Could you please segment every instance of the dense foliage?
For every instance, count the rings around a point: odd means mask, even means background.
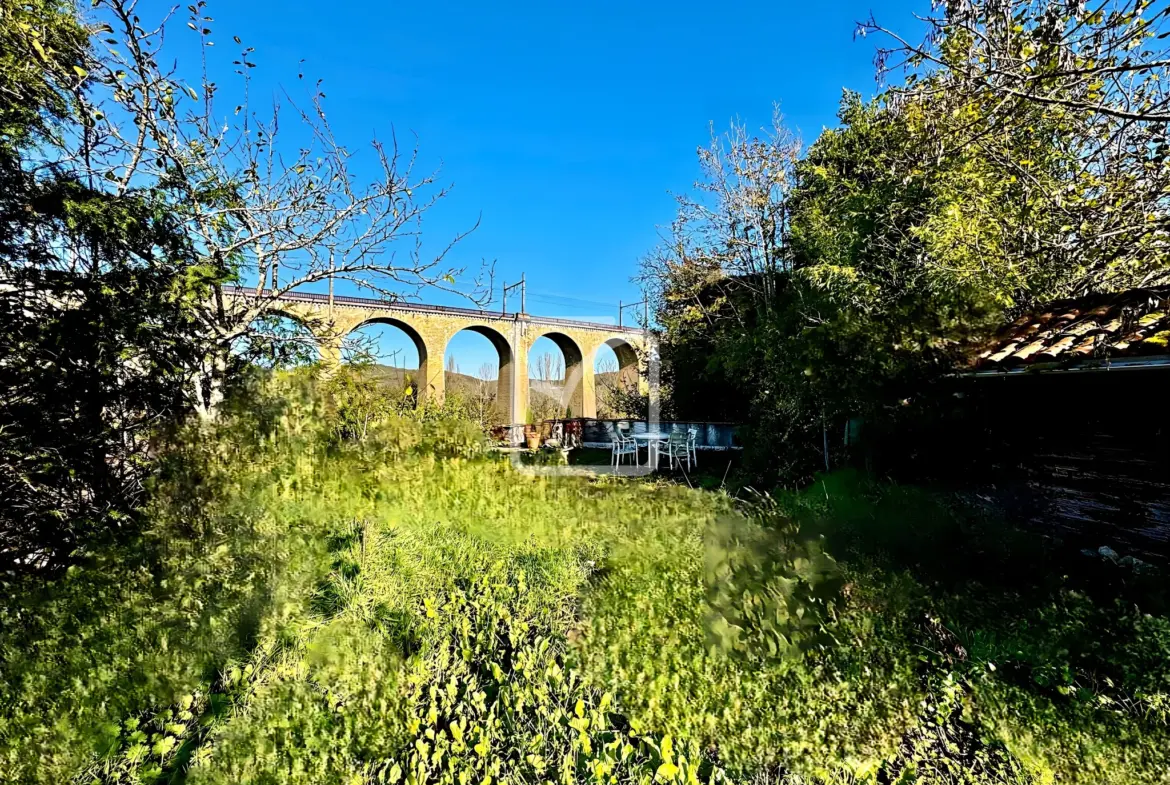
[[[250,48],[240,54],[240,103],[227,113],[213,103],[235,97],[203,76],[196,89],[162,49],[167,25],[144,17],[135,0],[98,0],[81,16],[72,0],[3,0],[0,4],[0,573],[63,567],[95,537],[120,536],[133,528],[154,440],[194,412],[212,420],[226,390],[246,377],[252,365],[302,360],[316,349],[276,325],[274,297],[302,283],[355,277],[382,292],[454,280],[438,257],[391,253],[393,242],[416,233],[421,214],[443,193],[424,195],[435,175],[414,177],[393,149],[373,148],[374,182],[364,183],[351,176],[350,153],[331,136],[319,94],[294,116],[307,132],[295,143],[278,145],[280,103],[266,120],[246,101]],[[205,58],[215,54],[206,2],[190,4],[184,33],[196,35]],[[230,296],[227,283],[251,284],[250,294]]]
[[[12,585],[0,625],[0,779],[7,782],[636,782],[733,781],[826,782],[1162,782],[1169,767],[1170,630],[1160,576],[1109,563],[1067,579],[1031,539],[986,530],[980,518],[935,497],[838,475],[804,493],[757,500],[742,512],[726,497],[665,484],[528,476],[482,454],[474,426],[442,420],[387,419],[360,443],[338,440],[328,411],[293,378],[243,402],[213,433],[195,431],[166,461],[148,512],[149,524],[134,541],[96,548],[68,574]],[[935,562],[906,571],[929,554]]]
[[[699,154],[704,175],[697,198],[684,198],[669,242],[647,260],[644,271],[665,330],[663,355],[675,409],[682,418],[722,416],[752,423],[763,446],[756,465],[771,482],[781,473],[800,478],[821,461],[825,428],[836,445],[849,418],[895,419],[907,399],[929,399],[932,382],[962,366],[971,347],[1018,311],[1064,297],[1170,281],[1165,194],[1170,182],[1164,91],[1166,61],[1153,46],[1164,37],[1167,15],[1143,2],[1121,4],[1111,13],[1083,6],[1021,2],[942,4],[926,45],[899,47],[909,72],[903,82],[868,102],[848,92],[841,103],[839,127],[826,130],[805,150],[778,125],[774,133],[756,138],[740,127]]]
[[[189,272],[187,244],[176,219],[157,190],[134,188],[117,192],[88,176],[75,157],[84,151],[86,127],[80,108],[91,58],[86,31],[65,2],[4,2],[0,12],[0,320],[0,568],[0,572],[61,565],[85,538],[121,530],[141,498],[149,433],[184,414],[190,367],[199,351],[189,307],[196,293]]]

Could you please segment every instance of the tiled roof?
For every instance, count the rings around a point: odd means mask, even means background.
[[[1131,290],[1052,303],[1040,312],[1025,315],[1000,330],[992,340],[975,355],[973,365],[976,371],[1007,370],[1030,366],[1065,367],[1114,359],[1153,355],[1170,355],[1170,286]]]

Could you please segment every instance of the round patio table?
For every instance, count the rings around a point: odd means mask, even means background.
[[[637,443],[645,442],[647,446],[647,467],[653,467],[656,471],[659,466],[659,443],[669,440],[669,434],[662,432],[647,432],[643,433],[636,433],[631,436]]]

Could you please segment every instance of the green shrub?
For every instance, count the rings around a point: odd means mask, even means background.
[[[423,452],[446,458],[471,458],[483,453],[486,448],[486,438],[481,428],[475,423],[468,420],[451,417],[438,419],[426,423],[420,446]]]
[[[154,500],[144,513],[150,524],[133,541],[95,549],[65,574],[44,583],[30,579],[7,587],[11,599],[0,611],[0,679],[5,685],[0,707],[0,769],[11,782],[61,781],[85,769],[87,762],[121,748],[137,750],[147,727],[170,711],[189,711],[193,695],[211,692],[216,674],[234,659],[244,658],[299,610],[288,602],[313,583],[323,548],[313,520],[302,513],[297,482],[273,482],[274,477],[287,478],[312,460],[312,446],[286,436],[266,448],[245,451],[255,470],[229,473],[223,467],[240,446],[202,440],[192,433],[191,443],[169,461],[154,487]]]

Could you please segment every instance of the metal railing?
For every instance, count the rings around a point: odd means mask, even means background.
[[[696,449],[706,451],[739,451],[743,449],[740,439],[740,424],[718,421],[678,420],[665,420],[652,424],[637,418],[617,418],[609,419],[587,418],[559,418],[543,421],[536,426],[544,435],[556,423],[561,423],[570,431],[570,423],[574,423],[580,446],[608,449],[620,424],[628,427],[630,434],[641,434],[649,431],[686,433],[690,429],[696,430]],[[517,423],[496,427],[494,435],[500,440],[512,446],[523,446],[525,425]]]
[[[403,311],[412,313],[452,315],[494,320],[508,318],[497,311],[414,303],[375,298],[335,295],[331,298],[334,306],[372,308]],[[525,314],[514,313],[509,315],[514,319],[521,319],[540,324],[574,327],[619,333],[634,334],[643,332],[642,328],[553,317],[534,316]],[[325,304],[330,303],[330,295],[311,292],[289,292],[273,298],[271,290],[265,290],[258,296],[284,302],[295,302]],[[222,291],[230,296],[257,297],[255,289],[246,287],[224,286]]]

